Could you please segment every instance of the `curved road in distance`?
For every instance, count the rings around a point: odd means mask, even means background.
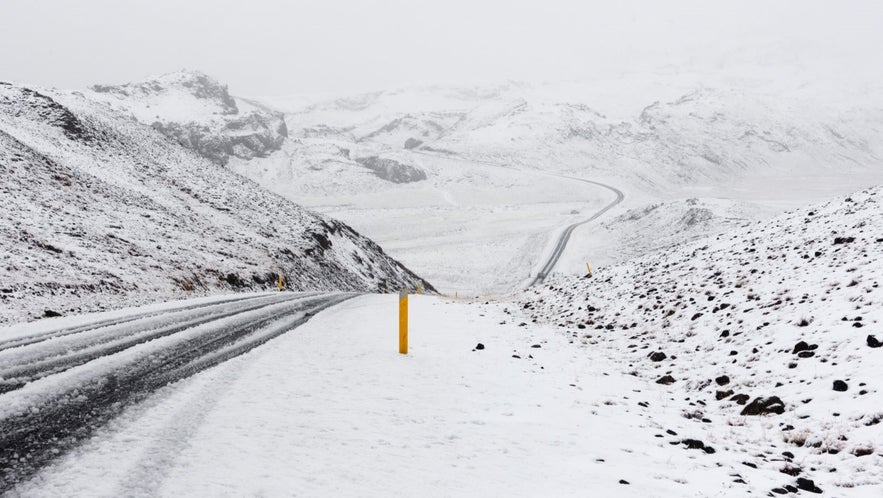
[[[595,220],[617,205],[622,202],[625,196],[623,192],[612,186],[596,181],[575,177],[559,175],[552,175],[554,176],[596,185],[611,191],[616,195],[615,199],[587,219],[571,224],[563,231],[558,240],[554,249],[540,270],[527,287],[532,287],[543,283],[554,268],[562,255],[571,236],[574,230],[580,226]]]
[[[491,161],[476,159],[465,159],[445,154],[416,149],[412,149],[410,152],[423,155],[451,160],[483,164],[523,172],[566,179],[595,185],[613,192],[616,196],[614,200],[585,220],[569,225],[560,236],[553,251],[540,270],[527,286],[529,288],[541,284],[548,276],[554,268],[562,255],[573,232],[577,227],[595,220],[623,201],[625,196],[622,191],[612,186],[593,180],[541,171],[520,168]]]

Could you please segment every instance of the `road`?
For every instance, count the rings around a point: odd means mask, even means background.
[[[51,461],[87,438],[126,408],[144,399],[158,389],[246,352],[304,323],[317,313],[356,295],[348,293],[275,293],[243,296],[190,305],[185,301],[166,311],[138,312],[81,326],[45,330],[0,341],[0,494],[4,493]]]
[[[552,175],[559,177],[581,182],[592,184],[609,190],[615,194],[615,199],[588,218],[570,225],[562,232],[557,241],[555,247],[537,274],[527,287],[532,287],[541,284],[553,270],[562,255],[573,232],[577,227],[595,220],[623,201],[625,196],[622,191],[612,186],[600,182],[576,177],[557,175]]]
[[[527,286],[528,288],[541,284],[554,268],[562,255],[573,232],[577,227],[595,220],[623,201],[625,196],[622,191],[610,185],[593,180],[549,172],[518,167],[486,160],[474,159],[465,159],[454,156],[422,150],[411,150],[412,153],[438,158],[461,161],[518,171],[528,174],[559,178],[595,185],[611,191],[615,196],[614,200],[588,218],[570,225],[561,233],[554,249],[540,269]]]

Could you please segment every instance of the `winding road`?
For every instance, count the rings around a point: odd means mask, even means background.
[[[542,284],[554,268],[563,254],[574,230],[580,226],[595,220],[622,202],[626,195],[615,187],[598,181],[577,177],[529,169],[478,159],[465,159],[444,154],[422,150],[413,150],[410,152],[427,156],[451,160],[455,160],[486,165],[501,168],[547,177],[555,177],[594,185],[610,191],[615,195],[615,199],[588,218],[567,226],[556,241],[555,247],[537,273],[530,281],[527,288]]]
[[[196,304],[184,301],[165,311],[141,312],[80,326],[45,330],[0,341],[0,494],[10,490],[19,482],[35,474],[40,468],[90,436],[126,408],[144,399],[158,389],[246,352],[304,323],[317,313],[355,296],[351,293],[286,293],[247,295]]]
[[[596,181],[576,177],[557,175],[552,175],[559,177],[581,182],[592,184],[609,190],[615,194],[615,199],[588,218],[570,225],[566,227],[559,237],[553,250],[537,274],[527,287],[532,287],[543,283],[554,268],[562,255],[571,236],[574,230],[580,226],[595,220],[620,203],[624,200],[624,193],[615,187]]]

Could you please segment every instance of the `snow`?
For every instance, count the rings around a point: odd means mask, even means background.
[[[34,320],[51,311],[68,315],[211,293],[225,294],[237,290],[271,290],[281,272],[288,287],[294,290],[376,290],[382,286],[417,285],[418,277],[382,253],[382,249],[344,224],[309,211],[266,190],[248,180],[197,155],[153,130],[77,92],[40,91],[4,84],[0,86],[0,188],[6,203],[0,215],[0,247],[5,257],[0,272],[0,324]],[[341,242],[341,249],[324,243],[331,237]]]
[[[762,223],[748,223],[739,229],[651,253],[643,257],[600,268],[588,280],[558,274],[542,288],[523,292],[520,304],[527,321],[556,324],[565,336],[619,362],[636,376],[654,383],[669,374],[672,382],[666,406],[693,420],[696,438],[717,447],[722,443],[771,474],[792,465],[824,489],[846,490],[855,485],[878,494],[883,484],[880,422],[883,399],[878,382],[883,376],[882,350],[873,346],[881,319],[879,276],[883,273],[883,211],[879,186],[828,203],[806,207]],[[784,404],[784,413],[770,417],[743,416],[745,401],[777,395]],[[835,381],[846,381],[846,391],[834,390]],[[666,354],[658,362],[649,357],[658,351]],[[730,377],[725,383],[712,381],[722,375]],[[741,403],[733,396],[746,395]],[[746,469],[742,476],[756,474]]]
[[[425,296],[410,296],[410,354],[397,354],[396,296],[373,294],[341,304],[264,347],[165,389],[160,395],[123,415],[100,435],[15,491],[20,496],[76,496],[287,495],[382,496],[401,493],[418,496],[584,496],[587,490],[606,496],[705,496],[708,489],[723,489],[723,495],[740,496],[744,489],[729,483],[728,469],[717,467],[721,457],[675,448],[653,436],[664,431],[660,422],[644,419],[652,411],[635,405],[640,400],[655,405],[662,395],[652,383],[622,373],[614,363],[589,355],[549,328],[525,329],[503,310],[503,306],[449,301]],[[689,422],[669,413],[665,426],[679,430]],[[472,350],[480,341],[486,349]]]
[[[799,467],[829,496],[877,497],[881,483],[879,453],[857,458],[847,452],[857,446],[881,448],[878,430],[851,422],[880,408],[879,395],[872,383],[880,378],[879,363],[856,363],[861,348],[840,349],[852,359],[839,369],[852,383],[868,380],[873,393],[844,407],[842,396],[828,387],[831,373],[800,367],[795,375],[820,376],[820,387],[804,386],[788,397],[786,416],[748,417],[732,413],[731,403],[690,407],[684,399],[701,399],[695,380],[728,372],[737,386],[751,386],[746,377],[712,357],[673,372],[679,380],[672,386],[658,385],[640,356],[623,355],[625,339],[577,339],[553,322],[525,325],[519,311],[509,304],[410,295],[410,351],[406,357],[397,353],[397,295],[366,295],[324,311],[304,325],[247,354],[162,389],[155,396],[125,412],[92,439],[14,490],[14,496],[292,496],[386,496],[404,493],[417,496],[585,496],[587,490],[602,496],[764,496],[772,488],[793,484],[796,478],[779,472],[788,465]],[[795,434],[845,447],[837,456],[787,444],[782,435]],[[666,342],[666,352],[687,358],[689,345]],[[687,439],[700,440],[712,453],[676,444]],[[767,341],[746,332],[734,347]],[[827,421],[815,429],[806,429],[805,415]],[[810,337],[824,353],[832,343],[817,335]],[[796,399],[813,396],[813,403],[790,410]],[[708,424],[684,413],[705,409]],[[766,380],[756,379],[753,390],[765,391]],[[784,422],[797,426],[791,433],[779,430]],[[777,369],[769,378],[778,378],[790,369]],[[791,344],[784,336],[771,349]],[[846,444],[835,441],[840,433],[849,435]],[[758,365],[775,369],[761,356]],[[829,415],[835,405],[842,417]]]
[[[648,233],[650,223],[586,224],[575,231],[557,269],[579,275],[587,262],[603,264],[645,254],[650,250],[718,232],[735,224],[735,219],[756,220],[883,182],[883,170],[877,166],[883,153],[882,88],[837,77],[837,83],[771,74],[748,78],[724,74],[624,74],[616,79],[540,84],[509,83],[485,88],[414,87],[335,98],[263,98],[269,107],[285,110],[291,137],[278,152],[264,158],[231,161],[230,167],[274,192],[349,223],[377,241],[408,266],[446,292],[503,294],[522,285],[563,228],[602,202],[607,194],[597,188],[541,177],[550,174],[601,181],[625,191],[625,204],[605,218],[610,220],[630,209],[641,210],[660,204],[667,206],[657,215],[665,231],[657,241],[657,226]],[[387,158],[425,170],[427,180],[395,185],[375,177],[353,159],[366,156]],[[688,198],[700,201],[713,219],[682,233],[677,225]],[[423,141],[420,147],[405,149],[408,137]],[[529,191],[512,187],[530,183]]]

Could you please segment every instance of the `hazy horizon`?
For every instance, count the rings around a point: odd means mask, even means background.
[[[863,81],[877,81],[883,72],[873,61],[882,40],[883,4],[870,1],[840,2],[810,1],[713,3],[687,0],[659,3],[629,1],[615,3],[553,1],[539,2],[491,0],[479,3],[457,0],[441,3],[407,1],[373,2],[334,1],[324,2],[259,0],[252,2],[194,0],[183,4],[169,0],[136,3],[105,0],[84,0],[79,2],[7,0],[0,10],[0,56],[4,66],[0,80],[66,88],[82,88],[95,83],[122,83],[184,69],[201,70],[228,84],[234,94],[251,96],[356,92],[425,84],[478,84],[512,80],[529,82],[610,78],[622,73],[658,70],[763,71],[785,68],[817,77],[853,75]]]

